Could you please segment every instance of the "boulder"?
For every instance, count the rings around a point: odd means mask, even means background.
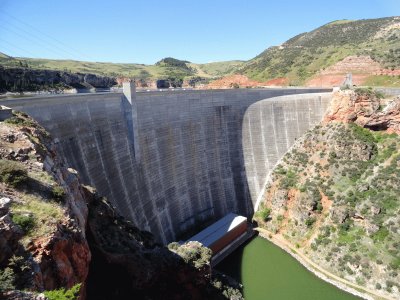
[[[368,235],[372,235],[376,233],[380,228],[378,225],[372,223],[367,221],[366,223],[365,221],[365,228],[368,234]]]
[[[8,213],[10,205],[11,205],[11,199],[6,197],[2,197],[1,199],[0,197],[0,217],[1,217]]]
[[[342,224],[343,223],[345,222],[348,217],[349,219],[349,212],[347,208],[345,207],[337,207],[330,210],[330,218],[334,221]]]

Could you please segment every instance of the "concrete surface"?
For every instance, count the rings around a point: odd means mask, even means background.
[[[79,171],[84,182],[93,186],[113,203],[121,213],[142,229],[150,230],[159,240],[165,243],[176,240],[179,235],[199,224],[218,219],[230,212],[248,216],[252,215],[258,198],[272,168],[300,135],[321,120],[330,100],[330,93],[320,94],[318,89],[293,89],[253,89],[198,91],[152,92],[124,94],[118,93],[25,98],[0,101],[4,105],[26,112],[39,121],[58,141],[60,150],[71,167]]]

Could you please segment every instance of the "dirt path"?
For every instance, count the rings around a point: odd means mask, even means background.
[[[297,249],[287,241],[281,236],[275,235],[271,232],[265,229],[261,228],[254,228],[259,232],[262,237],[267,239],[287,252],[300,262],[302,265],[312,272],[318,277],[334,285],[339,288],[357,296],[361,297],[365,299],[370,299],[381,300],[379,299],[395,300],[395,298],[388,297],[377,293],[374,291],[364,287],[351,282],[333,274],[320,267],[315,263],[308,258],[300,249]]]

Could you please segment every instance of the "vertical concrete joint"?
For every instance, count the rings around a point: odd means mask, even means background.
[[[128,123],[128,131],[130,132],[132,141],[135,158],[137,162],[140,162],[140,151],[138,131],[139,130],[138,113],[137,111],[138,109],[136,93],[136,88],[135,81],[130,81],[126,82],[123,82],[123,93],[124,97],[129,103],[127,112],[125,108],[125,115],[127,119]]]

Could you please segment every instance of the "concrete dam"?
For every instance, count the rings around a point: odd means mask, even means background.
[[[134,85],[126,83],[123,93],[114,93],[36,97],[0,101],[0,104],[28,113],[52,134],[69,166],[79,171],[82,181],[93,186],[111,201],[118,211],[142,229],[151,231],[161,242],[165,243],[176,240],[180,235],[207,221],[213,221],[231,212],[251,217],[259,201],[270,172],[284,154],[302,134],[321,120],[331,99],[330,90],[314,89],[247,89],[192,91],[135,92]]]

